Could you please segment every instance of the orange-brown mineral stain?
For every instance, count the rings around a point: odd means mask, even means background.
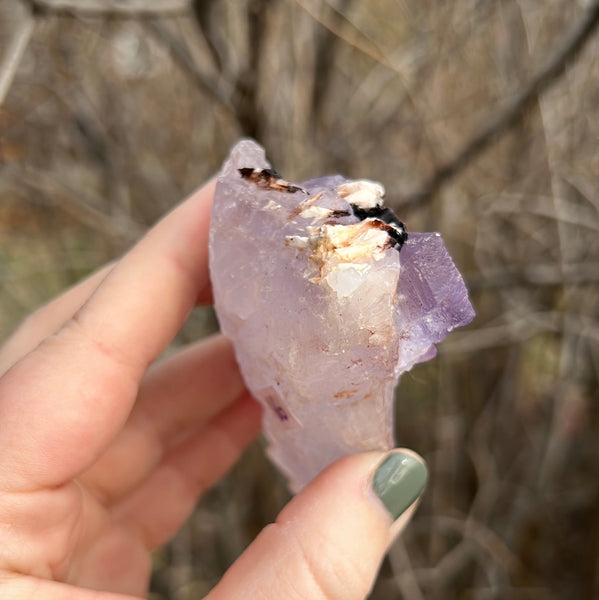
[[[347,399],[351,397],[357,393],[359,391],[356,389],[350,389],[346,390],[342,390],[334,394],[334,398],[337,399]]]

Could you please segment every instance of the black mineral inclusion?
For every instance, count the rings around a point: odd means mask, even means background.
[[[378,206],[371,208],[365,209],[354,204],[350,204],[354,215],[361,221],[369,219],[374,219],[381,221],[389,226],[386,230],[389,236],[394,240],[394,244],[399,251],[408,238],[408,233],[404,225],[390,208]]]

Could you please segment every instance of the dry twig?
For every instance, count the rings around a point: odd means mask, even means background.
[[[176,36],[174,36],[166,25],[158,19],[149,19],[146,24],[149,30],[155,36],[157,40],[168,48],[174,61],[183,69],[192,80],[208,97],[212,97],[224,110],[232,115],[233,111],[229,98],[229,94],[223,88],[222,82],[214,77],[200,70],[187,48]]]
[[[2,178],[6,181],[12,181],[17,187],[25,187],[44,195],[44,197],[66,213],[90,229],[98,231],[110,239],[124,240],[127,244],[140,237],[145,229],[139,224],[122,217],[113,217],[94,207],[102,205],[101,199],[95,198],[92,192],[72,189],[68,184],[32,167],[25,167],[21,169],[11,166],[6,166],[1,170]]]
[[[9,43],[3,58],[0,64],[0,106],[1,106],[9,90],[24,53],[35,28],[35,20],[31,14],[25,14],[19,24],[17,25],[15,34]]]
[[[593,0],[583,16],[563,37],[561,43],[557,44],[555,51],[521,90],[516,92],[488,118],[487,122],[464,146],[454,158],[439,167],[421,192],[402,201],[403,206],[410,204],[421,204],[428,201],[442,186],[459,173],[495,141],[512,127],[520,122],[527,110],[536,101],[537,97],[548,89],[552,84],[556,83],[567,67],[576,57],[588,41],[599,24],[599,0]]]
[[[74,13],[98,15],[114,14],[124,16],[170,16],[184,13],[188,11],[190,6],[190,0],[153,0],[149,3],[145,0],[32,0],[31,4],[37,12],[68,13]]]

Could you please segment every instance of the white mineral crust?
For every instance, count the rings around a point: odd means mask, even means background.
[[[274,187],[241,175],[240,171],[270,169],[262,148],[253,141],[243,140],[234,147],[218,179],[212,212],[210,238],[210,264],[215,306],[222,331],[232,340],[244,379],[251,392],[264,406],[264,433],[269,443],[268,454],[288,478],[292,489],[297,491],[333,461],[345,455],[368,450],[388,450],[394,446],[394,390],[401,374],[435,355],[435,346],[452,328],[469,323],[474,315],[464,284],[438,233],[411,233],[401,251],[389,244],[389,234],[368,220],[356,218],[349,203],[367,209],[382,205],[384,188],[371,181],[349,181],[339,176],[327,176],[285,190],[284,181],[274,178]]]

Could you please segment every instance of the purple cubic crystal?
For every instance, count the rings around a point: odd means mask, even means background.
[[[298,185],[284,181],[270,169],[262,148],[253,141],[243,140],[234,147],[218,179],[211,219],[210,242],[210,265],[215,307],[222,330],[233,342],[240,367],[248,388],[264,407],[264,429],[270,457],[288,477],[292,489],[297,491],[328,465],[343,455],[370,450],[387,450],[393,447],[393,392],[401,374],[435,355],[435,347],[453,328],[467,324],[475,317],[461,276],[450,258],[438,233],[410,233],[406,242],[403,226],[383,204],[384,188],[372,181],[349,181],[340,176],[327,176]]]

